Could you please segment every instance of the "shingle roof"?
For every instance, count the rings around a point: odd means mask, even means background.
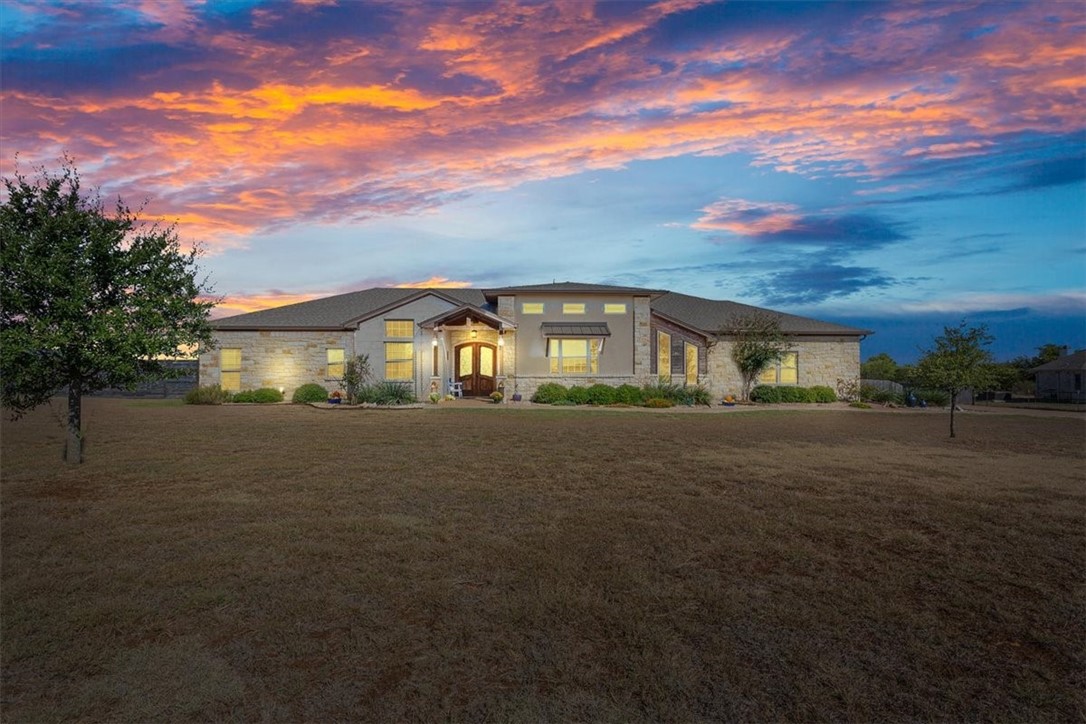
[[[728,329],[736,318],[758,312],[772,314],[780,320],[782,331],[789,334],[840,335],[867,335],[870,331],[783,313],[729,301],[713,300],[662,290],[567,282],[558,283],[488,289],[454,289],[374,288],[213,320],[212,328],[225,330],[260,329],[348,329],[364,319],[428,293],[434,293],[447,299],[454,304],[488,308],[487,299],[498,295],[536,292],[565,293],[573,292],[627,294],[652,296],[651,307],[652,311],[690,328],[712,334]]]
[[[344,329],[362,319],[387,307],[400,304],[411,298],[433,292],[448,298],[457,304],[485,305],[485,299],[481,291],[476,289],[454,289],[374,288],[213,320],[212,327],[218,329]]]
[[[1064,371],[1081,372],[1086,371],[1086,348],[1058,358],[1052,361],[1034,368],[1030,372],[1055,372]]]
[[[629,287],[599,284],[591,284],[566,281],[567,282],[494,288],[484,290],[488,299],[501,294],[510,294],[540,292],[548,292],[559,293],[568,292],[605,294],[642,295],[655,296],[668,293],[664,290],[657,290],[635,287]]]
[[[730,301],[708,299],[672,292],[653,300],[651,304],[652,311],[659,313],[689,327],[709,333],[716,333],[734,328],[735,320],[751,314],[760,313],[774,315],[779,321],[784,334],[842,335],[868,335],[870,331],[784,313]]]

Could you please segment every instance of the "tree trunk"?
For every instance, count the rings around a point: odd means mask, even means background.
[[[950,438],[956,438],[954,420],[956,402],[956,392],[951,390],[950,395]]]
[[[78,385],[74,384],[69,386],[68,399],[68,413],[67,436],[65,448],[65,461],[70,464],[80,464],[83,460],[82,450],[83,442],[81,427],[81,400],[82,392]]]

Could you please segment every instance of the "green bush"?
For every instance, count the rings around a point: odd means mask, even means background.
[[[819,385],[809,388],[809,392],[813,402],[818,403],[831,403],[837,401],[837,396],[835,391],[831,387]]]
[[[617,389],[611,386],[603,384],[596,384],[591,386],[587,389],[588,403],[595,405],[609,405],[615,403],[618,398]]]
[[[904,404],[904,395],[895,391],[883,389],[868,385],[862,385],[860,391],[860,399],[866,401],[881,403],[885,403]]]
[[[701,405],[706,406],[711,406],[712,399],[708,390],[700,385],[682,386],[682,395],[681,399],[675,401],[684,405],[689,406]]]
[[[648,408],[669,408],[674,406],[674,401],[666,398],[654,397],[654,398],[645,399],[644,406]]]
[[[642,397],[645,401],[652,399],[665,399],[674,402],[678,402],[684,399],[683,386],[678,384],[659,381],[659,382],[647,384],[642,389]]]
[[[238,403],[275,403],[283,401],[284,397],[282,393],[273,388],[260,388],[255,390],[247,390],[238,392],[233,396],[232,401]]]
[[[297,388],[293,394],[292,399],[292,403],[313,403],[326,401],[328,397],[328,392],[324,387],[316,383],[308,383]]]
[[[228,401],[230,397],[229,393],[224,391],[217,383],[212,385],[203,386],[192,389],[184,396],[184,403],[189,404],[218,405]]]
[[[588,389],[580,386],[574,385],[569,388],[567,392],[567,399],[572,403],[576,405],[583,405],[589,403],[589,394]]]
[[[537,389],[531,398],[532,403],[549,404],[554,404],[560,401],[568,400],[568,391],[566,387],[557,383],[543,383]]]
[[[410,383],[406,382],[383,381],[370,385],[363,385],[359,388],[355,398],[360,402],[370,402],[380,405],[399,405],[415,403],[416,399]]]
[[[615,388],[615,403],[631,405],[639,405],[643,404],[644,399],[641,388],[627,383]]]
[[[859,409],[871,409],[871,405],[864,402],[856,401],[852,401],[848,406]]]
[[[918,390],[913,393],[917,400],[924,400],[928,406],[943,407],[949,406],[950,401],[950,395],[944,391],[938,390]]]
[[[795,386],[781,386],[757,385],[751,393],[751,399],[756,402],[769,403],[807,403],[815,401],[814,395],[808,388]]]

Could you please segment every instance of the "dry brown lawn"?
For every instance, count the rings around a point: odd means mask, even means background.
[[[840,410],[683,414],[572,410],[451,409],[391,411],[327,411],[295,406],[184,407],[116,400],[91,400],[86,464],[73,469],[59,461],[64,431],[46,409],[2,428],[2,518],[2,715],[4,722],[196,720],[527,721],[1082,721],[1086,686],[1086,424],[1082,416],[962,415],[957,440],[948,440],[946,414]]]

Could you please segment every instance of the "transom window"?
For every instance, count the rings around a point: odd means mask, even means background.
[[[522,303],[522,314],[544,314],[544,303],[540,302],[536,302],[534,303]]]
[[[414,376],[414,344],[410,342],[385,342],[385,379],[397,381],[412,380]]]
[[[548,343],[548,356],[550,360],[550,374],[576,375],[583,374],[597,374],[601,340],[597,339],[573,338],[549,338]]]
[[[241,387],[240,379],[241,373],[241,365],[242,357],[240,348],[223,348],[220,352],[221,365],[220,366],[220,386],[224,391],[236,392],[240,391]]]
[[[563,303],[562,308],[563,314],[585,314],[586,310],[586,305],[583,303]]]
[[[758,384],[775,385],[798,385],[798,354],[794,352],[786,352],[774,363],[765,369],[759,376]]]
[[[624,303],[605,303],[603,308],[604,314],[625,314],[627,311],[627,305]]]
[[[385,336],[392,338],[410,338],[414,336],[414,320],[385,320]]]
[[[660,380],[664,382],[671,382],[671,338],[669,334],[665,332],[659,331],[657,337],[657,373]]]
[[[327,366],[326,377],[338,379],[343,377],[344,372],[345,352],[343,348],[328,348],[326,351],[326,360]]]

